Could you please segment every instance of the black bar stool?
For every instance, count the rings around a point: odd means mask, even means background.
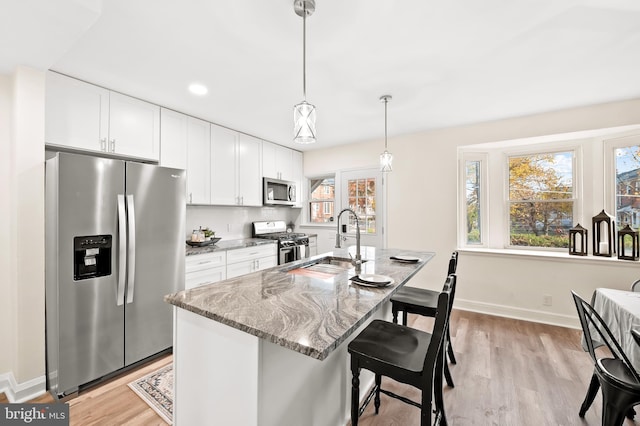
[[[407,313],[417,314],[428,317],[434,317],[436,310],[439,292],[433,290],[404,286],[391,297],[393,319],[394,323],[398,323],[398,312],[403,311],[403,325],[407,326]],[[452,348],[450,334],[448,324],[445,335],[445,347],[450,360],[454,365],[457,362]],[[447,275],[455,274],[457,269],[458,257],[458,252],[454,251],[450,259],[448,269]],[[447,363],[445,361],[444,368],[444,372],[448,387],[454,387],[454,383]],[[451,303],[452,305],[455,294],[455,287],[451,295]]]
[[[445,356],[444,345],[444,337],[448,322],[450,309],[451,291],[455,286],[456,275],[450,275],[445,282],[443,290],[438,297],[434,326],[431,334],[402,325],[380,320],[374,320],[356,337],[347,345],[351,360],[352,382],[351,411],[351,425],[357,426],[359,417],[374,396],[375,411],[378,415],[380,404],[380,392],[421,409],[421,426],[431,425],[432,406],[435,399],[435,422],[446,425],[446,420],[442,390],[443,365]],[[389,377],[399,382],[411,385],[421,390],[422,395],[421,404],[381,388],[381,376]],[[362,368],[372,371],[375,375],[375,384],[360,408],[359,405],[359,375]]]

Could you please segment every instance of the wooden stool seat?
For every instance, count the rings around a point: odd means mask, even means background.
[[[433,290],[404,286],[395,293],[390,300],[392,305],[392,311],[394,324],[398,322],[398,312],[403,312],[402,324],[407,325],[409,313],[429,317],[434,317],[437,307],[437,303],[439,292]],[[450,334],[448,324],[445,333],[445,349],[450,360],[454,365],[457,362],[452,348]],[[458,252],[454,251],[450,259],[448,267],[448,275],[455,274],[457,269]],[[454,382],[447,363],[445,361],[444,368],[444,373],[448,386],[454,387]],[[455,294],[455,287],[451,296],[451,305]]]
[[[450,298],[452,290],[455,286],[456,275],[448,276],[443,290],[438,296],[433,331],[429,333],[402,325],[381,320],[374,320],[357,336],[348,345],[352,376],[351,415],[351,426],[357,426],[359,417],[369,402],[374,398],[375,411],[378,415],[380,404],[380,392],[421,409],[421,426],[431,425],[432,408],[435,401],[436,424],[446,425],[446,420],[442,390],[443,365],[445,356],[443,351],[444,333],[447,327],[450,310]],[[421,390],[421,402],[419,403],[381,388],[382,376],[391,378],[399,382],[411,385]],[[360,407],[359,386],[361,368],[375,373],[375,384]]]

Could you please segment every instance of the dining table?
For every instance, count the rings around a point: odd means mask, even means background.
[[[627,291],[608,288],[597,288],[592,297],[592,306],[605,322],[625,353],[627,357],[636,370],[640,372],[640,346],[635,341],[631,333],[632,328],[640,330],[640,292]]]

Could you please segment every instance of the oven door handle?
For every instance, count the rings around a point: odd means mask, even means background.
[[[309,257],[308,245],[298,245],[297,248],[298,255],[296,260],[298,260],[305,259]]]

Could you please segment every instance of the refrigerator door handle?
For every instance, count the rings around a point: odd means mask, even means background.
[[[122,306],[124,303],[125,283],[126,273],[126,227],[127,229],[124,194],[117,194],[118,216],[118,223],[119,227],[118,238],[119,243],[118,270],[117,293],[117,306]]]
[[[135,224],[135,215],[133,195],[127,195],[127,206],[128,228],[128,263],[127,286],[127,304],[133,303],[134,298],[135,272],[135,254],[136,244],[135,233],[136,229]]]

